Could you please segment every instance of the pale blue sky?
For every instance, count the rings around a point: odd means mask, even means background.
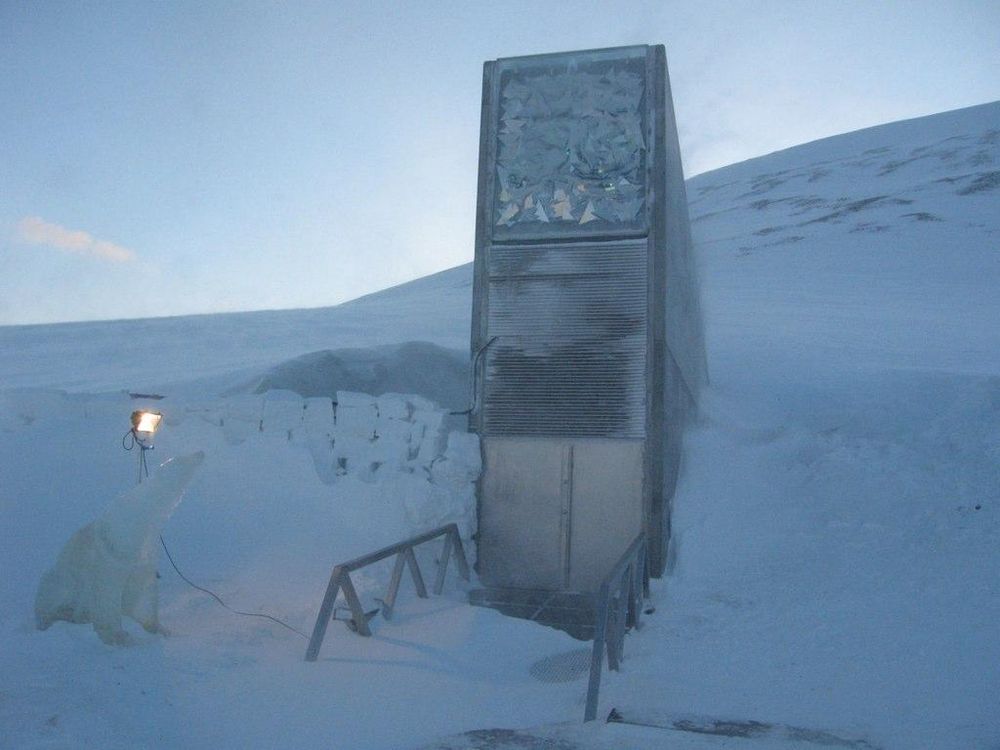
[[[11,324],[329,305],[467,261],[472,257],[482,61],[530,53],[645,43],[666,44],[687,176],[842,131],[1000,99],[1000,2],[928,2],[492,2],[85,3],[0,1],[0,324]]]

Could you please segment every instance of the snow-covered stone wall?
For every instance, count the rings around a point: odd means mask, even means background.
[[[451,521],[458,523],[463,537],[469,538],[475,530],[475,503],[474,484],[482,470],[478,435],[446,428],[448,412],[422,396],[397,394],[374,395],[338,390],[336,400],[326,397],[304,398],[289,391],[271,391],[261,395],[241,395],[227,399],[205,416],[219,425],[228,444],[235,445],[254,440],[277,440],[290,442],[309,452],[318,478],[329,486],[348,476],[370,484],[387,485],[385,490],[402,500],[410,527],[417,532]]]

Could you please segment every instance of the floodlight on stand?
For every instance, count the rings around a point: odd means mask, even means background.
[[[157,429],[162,418],[162,414],[158,412],[154,412],[139,410],[132,412],[131,419],[133,429],[138,433],[144,433],[148,434],[150,439]]]
[[[140,450],[138,464],[138,483],[141,483],[144,475],[148,477],[148,468],[145,453],[153,448],[152,439],[162,419],[162,414],[158,412],[139,410],[134,410],[131,415],[131,428],[122,438],[123,449],[130,451],[138,444]]]

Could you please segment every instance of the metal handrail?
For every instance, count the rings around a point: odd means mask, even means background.
[[[395,554],[396,558],[388,590],[381,609],[383,616],[390,620],[401,581],[404,566],[408,567],[419,598],[427,598],[426,588],[413,549],[442,535],[445,539],[434,587],[434,594],[442,593],[448,564],[453,550],[460,575],[466,582],[470,579],[468,563],[456,524],[452,523],[338,565],[333,568],[326,591],[305,656],[306,661],[316,661],[328,625],[331,619],[337,595],[342,589],[351,613],[351,621],[354,631],[363,636],[371,636],[368,620],[349,574],[354,571],[385,559]]]
[[[470,383],[470,406],[464,410],[448,412],[452,416],[472,415],[478,412],[479,404],[479,365],[481,357],[485,352],[500,336],[493,336],[484,344],[477,349],[473,357],[470,370],[471,374]]]
[[[595,600],[595,628],[584,722],[596,719],[599,690],[605,652],[610,670],[618,671],[623,657],[624,637],[629,628],[639,628],[643,597],[649,597],[649,578],[645,535],[641,532],[615,564],[603,581]]]

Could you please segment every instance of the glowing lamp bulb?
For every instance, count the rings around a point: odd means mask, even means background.
[[[132,413],[131,420],[134,430],[139,433],[145,433],[151,435],[156,432],[162,417],[161,413],[138,410]]]

